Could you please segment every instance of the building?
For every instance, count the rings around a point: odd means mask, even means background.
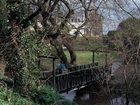
[[[89,16],[89,20],[87,24],[80,29],[81,34],[84,35],[91,36],[102,35],[103,33],[103,17],[95,11],[94,10],[90,12],[88,18]],[[71,28],[70,34],[73,34],[76,30],[76,28],[82,24],[83,24],[83,23],[85,19],[84,12],[83,10],[78,10],[80,11],[76,11],[75,13],[70,20],[70,22],[69,20],[72,30]]]

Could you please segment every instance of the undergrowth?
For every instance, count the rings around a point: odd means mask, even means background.
[[[0,105],[75,105],[63,99],[64,98],[60,96],[55,90],[50,87],[46,86],[39,87],[34,89],[28,94],[31,94],[27,96],[23,96],[18,93],[13,91],[13,89],[9,88],[6,87],[8,86],[4,86],[1,82],[0,87]]]

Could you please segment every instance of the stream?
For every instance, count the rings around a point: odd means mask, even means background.
[[[67,100],[78,104],[79,105],[125,105],[126,101],[124,97],[123,96],[117,97],[109,97],[106,95],[99,95],[92,93],[93,94],[89,93],[84,93],[79,96],[79,94],[77,97],[76,92],[77,91],[69,91],[71,92],[61,94],[61,96],[62,96]],[[133,101],[131,101],[130,100],[129,105],[140,105],[140,104],[137,103]]]
[[[60,95],[62,96],[67,100],[78,104],[79,105],[126,105],[125,102],[126,104],[126,100],[124,96],[125,95],[119,96],[120,95],[113,96],[115,95],[109,95],[113,97],[110,97],[104,94],[100,94],[100,92],[90,93],[88,90],[88,88],[86,88],[85,91],[80,91],[80,94],[76,91],[73,90],[68,92],[69,93],[64,93]],[[122,64],[122,62],[116,62],[112,64],[112,71],[111,75],[114,75],[114,73]],[[129,101],[129,105],[140,105],[140,104],[136,103],[133,99],[129,99],[132,101]],[[84,92],[87,91],[89,92]]]

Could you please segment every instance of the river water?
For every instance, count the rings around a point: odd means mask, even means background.
[[[125,104],[126,102],[126,101],[124,97],[125,96],[121,96],[115,95],[117,96],[111,95],[109,95],[113,97],[109,97],[108,95],[103,94],[99,92],[92,93],[83,91],[80,91],[80,94],[76,94],[79,92],[77,92],[73,90],[74,91],[69,91],[71,92],[61,94],[61,96],[63,96],[66,100],[77,103],[79,105],[127,105]],[[122,64],[122,62],[118,61],[120,62],[114,62],[112,65],[111,71],[112,71],[111,75],[114,75],[114,72],[118,70],[118,69]],[[140,105],[140,104],[136,103],[132,98],[130,102],[129,100],[129,105]],[[88,89],[86,88],[85,90],[87,91]]]
[[[90,94],[92,93],[84,93],[80,95],[77,96],[76,93],[76,91],[69,91],[71,92],[61,94],[61,96],[63,96],[66,100],[77,103],[79,105],[125,105],[126,102],[124,97],[123,96],[119,97],[108,97],[107,95],[93,94],[95,93]],[[140,104],[139,104],[135,102],[130,101],[129,104],[130,105],[140,105]]]

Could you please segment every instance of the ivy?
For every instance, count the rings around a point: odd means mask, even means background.
[[[20,39],[21,47],[21,51],[20,49],[19,53],[25,65],[23,69],[24,71],[23,75],[25,79],[25,81],[29,81],[27,79],[31,80],[30,81],[29,85],[30,84],[36,84],[34,83],[38,80],[40,73],[41,69],[38,64],[38,56],[41,54],[46,54],[48,53],[48,49],[47,45],[42,42],[41,43],[41,38],[35,33],[25,32],[21,35]]]

